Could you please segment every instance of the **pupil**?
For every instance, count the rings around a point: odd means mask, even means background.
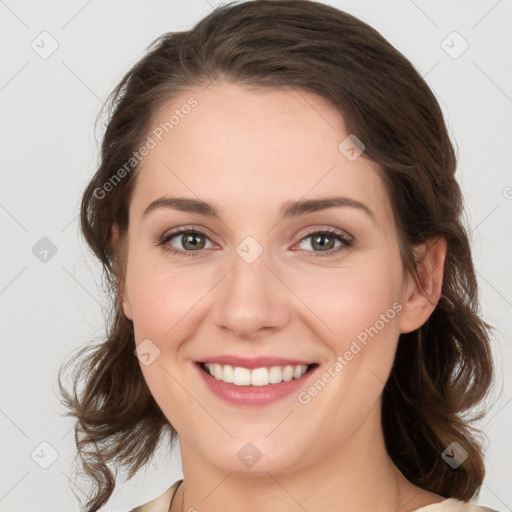
[[[319,247],[326,248],[327,246],[327,249],[332,248],[333,243],[332,245],[333,239],[328,235],[320,235],[316,237],[315,236],[313,240],[319,244],[321,246]],[[331,238],[331,243],[329,244],[323,243],[319,241],[327,239]]]
[[[193,240],[200,238],[198,235],[194,234],[184,235],[184,241],[183,246],[186,248],[193,249],[202,248],[202,245],[204,245],[204,242],[201,246],[201,243]],[[186,244],[190,244],[189,248]]]

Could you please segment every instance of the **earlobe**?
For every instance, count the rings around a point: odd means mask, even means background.
[[[129,320],[133,321],[131,309],[131,307],[128,301],[123,301],[123,311],[125,315]]]
[[[114,248],[115,247],[118,245],[119,239],[119,228],[117,224],[115,222],[111,227],[111,244]]]
[[[441,295],[443,279],[443,273],[447,247],[445,238],[439,237],[417,247],[415,251],[418,257],[417,266],[417,275],[410,277],[402,302],[403,308],[400,318],[400,333],[406,333],[417,329],[426,322],[434,310]]]
[[[126,290],[126,283],[123,283],[120,288],[121,288],[122,306],[124,315],[130,320],[133,321],[131,307]]]

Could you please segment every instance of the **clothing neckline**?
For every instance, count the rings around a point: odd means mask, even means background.
[[[456,503],[459,501],[454,498],[449,497],[451,498],[446,498],[439,502],[429,504],[418,508],[413,510],[412,512],[430,512],[431,510],[435,510],[435,507],[445,506],[447,504]]]
[[[415,509],[410,512],[430,512],[431,510],[435,510],[434,507],[439,506],[443,506],[448,503],[455,503],[459,500],[452,498],[446,498],[439,502],[434,503]],[[173,484],[176,486],[171,498],[169,505],[168,512],[170,512],[173,502],[178,490],[181,486],[183,482],[183,479],[180,479]]]
[[[174,498],[178,490],[182,484],[183,483],[183,479],[181,479],[176,482],[175,483],[176,487],[171,497],[171,499],[169,505],[168,512],[170,512]]]

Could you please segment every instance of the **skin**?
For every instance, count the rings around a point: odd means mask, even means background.
[[[144,159],[130,203],[126,269],[122,292],[125,315],[133,321],[137,346],[148,337],[161,353],[149,366],[141,364],[143,375],[160,408],[179,434],[184,480],[172,504],[172,512],[193,508],[202,511],[320,511],[337,509],[406,512],[445,499],[410,484],[396,468],[386,452],[380,420],[382,390],[392,367],[399,334],[415,330],[429,318],[440,295],[446,246],[443,238],[432,244],[418,269],[420,281],[404,272],[391,205],[375,163],[362,156],[351,162],[337,147],[349,135],[341,116],[327,100],[303,91],[249,88],[220,81],[203,90],[195,89],[177,96],[154,117],[154,127],[168,119],[192,95],[199,103]],[[198,376],[192,362],[217,354],[258,355],[293,357],[319,363],[319,377],[363,330],[376,322],[396,302],[401,309],[336,376],[306,405],[298,402],[296,393],[265,407],[236,407],[214,396]],[[334,193],[360,201],[374,212],[374,220],[361,209],[350,207],[332,208],[280,220],[279,209],[285,201],[330,196]],[[190,226],[206,234],[198,256],[173,255],[155,243],[179,226]],[[156,198],[178,195],[203,200],[218,206],[220,219],[161,207],[143,217],[144,209]],[[305,239],[311,229],[333,228],[354,237],[353,245],[325,257],[311,236]],[[247,236],[252,236],[264,250],[250,265],[235,250]],[[249,440],[263,455],[252,468],[245,467],[236,455]],[[166,245],[186,251],[181,234]],[[336,249],[342,243],[329,238]]]

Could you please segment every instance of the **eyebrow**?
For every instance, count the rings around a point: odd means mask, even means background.
[[[376,218],[374,213],[368,206],[361,202],[347,197],[332,196],[323,198],[304,200],[292,200],[284,202],[280,210],[281,219],[295,217],[331,208],[342,207],[347,207],[356,208],[364,212],[375,222]],[[166,208],[173,209],[189,213],[194,213],[210,217],[215,217],[220,219],[220,212],[216,207],[209,203],[198,199],[182,197],[162,197],[153,201],[148,205],[142,215],[145,216],[154,210],[161,208]]]

